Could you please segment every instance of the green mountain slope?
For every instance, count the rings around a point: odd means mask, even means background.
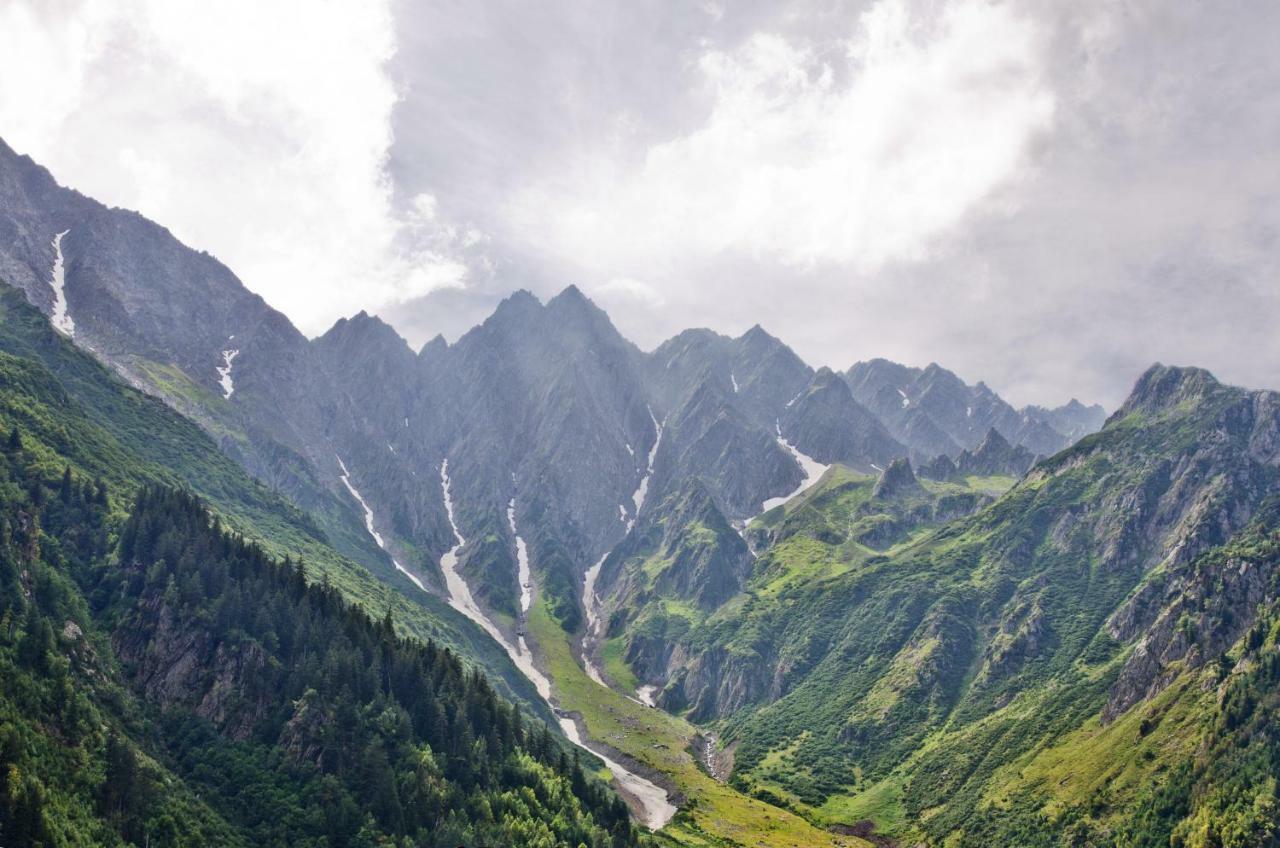
[[[485,665],[503,691],[547,719],[550,715],[530,684],[491,639],[433,595],[422,592],[388,563],[378,575],[336,552],[314,519],[251,478],[233,461],[224,456],[206,433],[158,400],[128,387],[55,331],[38,311],[26,304],[20,292],[0,286],[0,426],[6,434],[15,424],[26,434],[29,454],[51,474],[67,465],[90,478],[101,478],[115,490],[127,494],[146,484],[159,483],[187,487],[208,501],[228,527],[260,543],[275,556],[301,558],[313,579],[325,576],[351,600],[371,610],[391,609],[399,625],[414,636],[436,640]],[[379,550],[369,561],[387,562]]]
[[[194,496],[163,487],[145,488],[125,520],[109,485],[72,472],[48,474],[48,457],[14,428],[0,453],[0,714],[0,840],[9,845],[209,845],[371,846],[405,838],[419,845],[491,844],[624,846],[637,843],[622,801],[586,776],[543,725],[526,727],[518,710],[499,699],[482,674],[467,670],[449,650],[397,636],[389,614],[378,624],[328,585],[309,584],[299,563],[273,561],[261,548],[227,532]]]
[[[698,611],[697,627],[645,652],[670,654],[663,704],[718,723],[739,789],[785,804],[821,823],[885,832],[931,844],[1167,844],[1172,832],[1187,844],[1262,844],[1255,835],[1275,825],[1275,786],[1264,779],[1275,752],[1266,717],[1275,696],[1268,651],[1280,578],[1272,548],[1278,513],[1269,505],[1280,492],[1280,395],[1225,387],[1204,371],[1156,366],[1140,379],[1131,397],[1100,432],[1040,464],[999,499],[982,509],[981,500],[1012,482],[970,476],[945,483],[916,479],[901,468],[877,480],[837,468],[805,495],[755,521],[746,531],[759,555],[741,594],[717,609]],[[1223,843],[1227,817],[1252,836]],[[1248,814],[1218,780],[1247,791]]]

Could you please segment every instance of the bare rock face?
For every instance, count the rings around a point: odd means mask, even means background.
[[[956,458],[962,450],[975,450],[993,427],[1013,444],[1027,449],[1031,455],[1052,455],[1102,426],[1105,414],[1100,406],[1087,407],[1074,400],[1055,409],[1031,406],[1016,410],[985,384],[967,385],[956,374],[934,363],[921,370],[882,359],[856,363],[844,375],[856,400],[877,416],[894,438],[908,447],[914,458],[931,458],[943,453]]]
[[[294,712],[282,730],[278,743],[291,761],[297,764],[308,763],[317,767],[323,767],[324,746],[322,742],[325,731],[332,721],[332,717],[323,707],[323,701],[314,690],[307,690],[294,705]]]
[[[718,716],[731,714],[751,704],[769,701],[779,696],[770,663],[763,657],[752,653],[741,653],[719,648],[690,658],[681,651],[672,655],[671,681],[663,692],[659,702],[664,708],[675,711],[687,709],[692,721],[708,721]]]
[[[916,478],[909,461],[904,458],[894,460],[879,477],[872,492],[873,498],[886,499],[892,499],[910,495],[923,493],[923,489]]]
[[[208,720],[231,738],[246,739],[265,714],[269,694],[257,690],[256,684],[268,678],[264,673],[270,661],[261,646],[250,640],[238,643],[215,643],[204,629],[195,624],[183,621],[161,597],[152,597],[139,607],[133,623],[118,628],[112,639],[117,655],[126,663],[133,680],[146,699],[164,709],[185,708]]]
[[[1012,444],[993,426],[976,449],[963,451],[956,461],[957,470],[962,475],[991,476],[1007,476],[1020,477],[1027,472],[1034,463],[1036,458],[1030,451],[1019,445]]]
[[[788,404],[779,422],[782,434],[806,454],[825,464],[840,463],[867,472],[887,466],[893,459],[907,456],[907,449],[892,437],[876,417],[854,399],[846,383],[827,367],[818,371],[804,391]]]
[[[931,460],[921,465],[918,470],[919,476],[924,478],[942,482],[948,482],[954,479],[959,475],[959,471],[954,462],[950,457],[944,454],[939,454]]]

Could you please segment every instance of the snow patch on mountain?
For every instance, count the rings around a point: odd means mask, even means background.
[[[518,578],[520,589],[520,605],[522,617],[526,615],[531,606],[532,595],[531,571],[527,544],[518,532],[515,518],[516,502],[514,496],[508,503],[507,515],[510,528],[515,540],[517,552]]]
[[[216,369],[218,374],[220,387],[222,388],[224,399],[229,400],[234,392],[234,384],[232,374],[233,362],[240,352],[237,348],[222,351],[223,365]]]
[[[790,453],[801,469],[804,476],[798,487],[787,495],[766,500],[762,507],[762,514],[787,502],[800,494],[816,482],[825,473],[829,466],[820,462],[805,454],[781,435],[780,423],[775,426],[777,443]]]
[[[55,329],[70,337],[75,337],[75,324],[69,313],[68,303],[65,294],[65,269],[64,258],[61,246],[63,238],[70,230],[65,230],[56,234],[52,243],[55,253],[55,258],[50,283],[54,296],[52,315],[50,320]]]
[[[598,643],[602,634],[602,617],[600,613],[600,600],[595,588],[603,565],[609,554],[606,554],[587,570],[584,576],[583,595],[583,604],[587,620],[587,625],[582,652],[585,670],[590,678],[602,686],[607,686],[601,670],[593,660],[593,649]]]
[[[657,420],[651,408],[647,408],[656,433],[654,442],[648,454],[646,471],[632,497],[635,509],[627,527],[629,532],[640,512],[646,498],[650,479],[653,472],[654,462],[663,434],[664,425]]]
[[[670,821],[678,809],[668,798],[667,791],[588,745],[574,720],[553,705],[551,681],[537,668],[523,634],[514,645],[480,608],[458,570],[457,553],[465,543],[456,524],[446,458],[441,467],[441,480],[447,516],[457,544],[441,558],[441,566],[452,607],[478,625],[502,647],[516,666],[533,684],[539,695],[554,711],[559,725],[567,738],[576,745],[596,755],[606,766],[622,790],[638,802],[644,812],[640,817],[646,826],[654,830],[660,829]],[[525,600],[524,586],[528,581],[528,553],[523,541],[516,532],[514,498],[508,507],[508,519],[517,541],[518,558],[521,562],[522,610],[527,611],[529,602]]]
[[[335,455],[341,471],[340,479],[350,493],[361,506],[364,512],[364,518],[367,531],[381,549],[388,550],[384,540],[380,533],[375,529],[375,515],[371,507],[351,481],[349,472],[340,456]],[[411,580],[420,590],[427,591],[420,578],[410,572],[392,555],[391,559],[395,568]]]

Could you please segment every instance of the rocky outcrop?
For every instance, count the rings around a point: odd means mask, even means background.
[[[1012,444],[993,426],[976,449],[963,451],[955,463],[960,475],[987,476],[1005,476],[1020,477],[1028,471],[1036,460],[1036,456],[1025,448]]]
[[[210,722],[231,738],[246,740],[265,715],[271,694],[262,690],[259,684],[269,677],[264,672],[272,662],[262,646],[251,640],[235,641],[217,641],[197,622],[184,620],[158,595],[146,599],[133,611],[131,619],[116,630],[111,641],[118,656],[125,664],[131,680],[148,701],[165,710],[177,708],[187,709]]]
[[[697,723],[736,712],[752,704],[772,701],[781,695],[780,683],[766,658],[754,653],[743,653],[720,647],[690,657],[681,649],[673,651],[669,663],[669,682],[659,698],[660,706],[675,712],[688,711],[689,718]]]
[[[959,475],[959,471],[954,461],[948,456],[944,454],[939,454],[931,460],[921,465],[918,469],[918,476],[941,482],[948,482],[954,479]]]
[[[894,460],[883,472],[879,477],[872,491],[872,497],[879,499],[893,499],[913,495],[923,494],[924,490],[917,479],[912,469],[910,462],[904,458]]]

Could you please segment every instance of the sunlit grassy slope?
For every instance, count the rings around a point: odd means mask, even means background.
[[[529,618],[529,631],[554,682],[559,707],[580,715],[589,735],[671,780],[684,800],[680,814],[659,834],[663,842],[685,846],[757,846],[761,848],[803,848],[807,846],[867,846],[863,840],[822,830],[798,816],[745,795],[713,779],[700,768],[689,748],[699,730],[687,722],[657,709],[650,708],[592,681],[577,663],[568,637],[543,604],[535,604]]]

